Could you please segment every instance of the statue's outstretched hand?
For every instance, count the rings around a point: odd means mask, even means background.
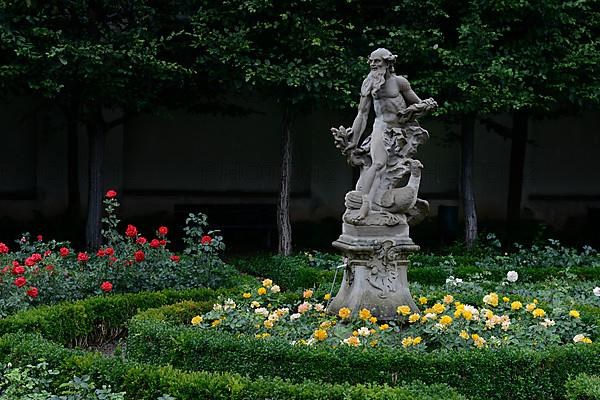
[[[353,128],[346,128],[342,126],[338,128],[331,128],[331,132],[334,138],[334,143],[337,149],[341,150],[342,154],[346,154],[346,153],[357,145],[352,141],[353,133]]]

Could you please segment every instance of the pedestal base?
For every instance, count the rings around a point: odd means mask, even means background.
[[[413,312],[420,312],[410,293],[407,278],[407,271],[409,264],[408,256],[419,249],[409,238],[405,237],[397,241],[389,239],[381,242],[374,240],[355,240],[343,234],[333,245],[342,251],[348,260],[344,273],[342,284],[339,291],[329,304],[327,311],[332,314],[337,314],[341,308],[348,307],[355,316],[362,308],[367,309],[380,320],[392,320],[397,318],[397,307],[401,305],[408,305]]]

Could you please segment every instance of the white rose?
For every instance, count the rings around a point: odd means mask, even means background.
[[[324,305],[319,303],[320,304],[315,304],[314,308],[317,312],[321,312],[324,311]]]
[[[595,287],[593,290],[593,292],[595,296],[599,296],[600,298],[600,287]]]
[[[585,337],[585,335],[581,334],[579,334],[574,337],[573,338],[573,342],[577,343],[582,341]]]
[[[295,313],[291,315],[290,316],[290,320],[294,321],[295,320],[301,317],[301,314],[299,313]]]
[[[277,285],[273,285],[271,288],[271,292],[275,293],[279,293],[280,291],[280,287]]]
[[[515,271],[508,271],[507,274],[506,278],[508,281],[513,283],[517,281],[518,279],[518,273]]]
[[[366,327],[362,327],[358,330],[358,334],[361,336],[365,337],[370,335],[370,330]]]

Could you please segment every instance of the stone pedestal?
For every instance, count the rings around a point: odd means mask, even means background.
[[[343,233],[332,245],[341,250],[348,261],[344,272],[342,284],[339,291],[329,304],[327,311],[332,314],[337,314],[341,308],[348,307],[354,315],[363,308],[367,309],[380,320],[392,320],[397,318],[397,307],[401,305],[408,305],[413,312],[420,312],[410,293],[407,278],[407,271],[409,264],[408,256],[419,249],[406,234],[397,236],[390,232],[383,232],[399,227],[366,227],[344,226]],[[349,227],[353,229],[361,228],[356,236],[347,231]],[[362,232],[366,228],[378,228],[372,232]],[[373,238],[374,235],[381,237],[382,241]],[[364,235],[369,233],[373,235]]]

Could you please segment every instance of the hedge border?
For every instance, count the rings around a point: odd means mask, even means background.
[[[240,289],[214,289],[200,288],[196,289],[178,290],[168,289],[156,292],[143,292],[92,297],[72,302],[65,302],[52,305],[46,305],[21,311],[0,320],[0,334],[21,332],[30,333],[37,333],[49,340],[65,345],[73,345],[86,336],[95,334],[97,331],[124,330],[132,317],[141,311],[187,300],[194,301],[212,301],[220,296],[225,296],[238,293]]]
[[[427,383],[445,383],[471,398],[504,399],[509,392],[512,399],[564,399],[565,390],[563,385],[570,377],[584,372],[600,374],[600,344],[584,345],[568,345],[539,351],[507,349],[420,353],[385,348],[360,350],[343,347],[336,348],[293,346],[275,338],[264,340],[223,333],[216,333],[174,324],[177,319],[188,318],[197,310],[186,312],[186,304],[168,306],[138,314],[131,320],[128,341],[128,354],[131,359],[193,370],[228,371],[242,374],[278,377],[295,381],[306,378],[331,383],[347,382],[354,384],[369,382],[393,385],[400,379],[410,382],[418,380]]]
[[[316,382],[295,383],[275,378],[258,378],[254,380],[232,373],[188,372],[169,367],[163,367],[103,357],[99,354],[67,349],[57,344],[33,335],[7,334],[0,338],[0,361],[20,365],[37,362],[42,357],[53,367],[60,369],[63,373],[81,375],[85,374],[93,375],[96,383],[110,384],[114,391],[125,391],[127,399],[144,400],[153,400],[166,393],[180,400],[207,398],[217,400],[224,399],[321,400],[325,399],[338,400],[368,399],[379,400],[389,399],[404,400],[467,400],[465,397],[446,385],[413,385],[406,387],[395,387],[371,385],[326,384]]]

